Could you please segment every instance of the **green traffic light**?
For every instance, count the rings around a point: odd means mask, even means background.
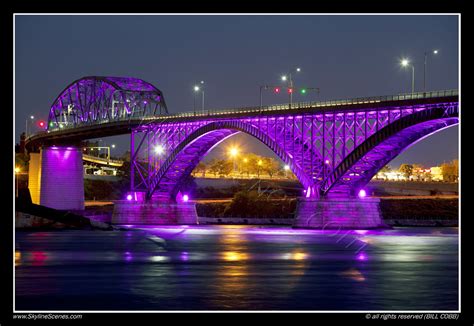
[[[306,94],[306,89],[301,89],[300,93],[301,91],[301,94]]]

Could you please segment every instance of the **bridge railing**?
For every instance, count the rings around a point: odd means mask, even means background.
[[[432,98],[454,96],[458,96],[458,92],[457,88],[452,90],[446,90],[403,94],[395,95],[370,97],[366,97],[350,99],[304,102],[296,102],[291,104],[291,108],[289,103],[257,107],[253,106],[249,107],[218,109],[213,109],[202,111],[184,112],[166,116],[167,118],[184,117],[194,117],[215,116],[231,114],[264,112],[284,110],[310,108],[319,108],[360,104],[364,104],[385,102],[407,100]]]

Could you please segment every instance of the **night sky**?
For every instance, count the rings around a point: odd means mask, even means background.
[[[294,76],[295,86],[320,87],[320,95],[294,96],[294,100],[322,100],[399,94],[411,92],[411,70],[401,68],[399,62],[402,57],[408,57],[415,64],[415,90],[422,91],[423,81],[423,53],[438,48],[439,54],[428,59],[427,72],[427,90],[458,89],[458,16],[448,16],[265,16],[72,16],[16,16],[15,39],[15,142],[25,127],[25,121],[30,115],[47,120],[49,108],[56,96],[71,82],[84,76],[133,76],[150,82],[163,91],[170,113],[192,111],[194,98],[193,85],[200,80],[205,81],[205,108],[216,108],[259,105],[259,85],[280,84],[280,76],[296,65],[303,70]],[[458,127],[453,127],[429,137],[411,148],[390,163],[394,168],[403,162],[432,166],[458,157]],[[270,151],[249,136],[238,135],[225,142],[240,142],[243,151],[255,151],[268,156]],[[103,138],[101,145],[116,143],[117,147],[112,154],[119,155],[128,149],[128,136]],[[264,104],[288,102],[286,94],[278,95],[264,92]]]

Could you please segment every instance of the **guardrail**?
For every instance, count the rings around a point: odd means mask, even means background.
[[[205,110],[205,112],[187,112],[170,115],[163,117],[164,118],[190,117],[209,116],[216,116],[229,114],[250,113],[264,112],[282,110],[289,110],[307,108],[320,108],[344,105],[364,104],[385,102],[394,101],[420,99],[454,96],[458,96],[458,90],[454,89],[455,90],[444,90],[440,91],[424,92],[405,94],[384,96],[368,97],[349,99],[323,101],[307,102],[298,102],[292,103],[290,108],[289,103],[283,104],[258,107],[253,106],[249,107]],[[148,120],[152,118],[144,118]]]
[[[98,157],[85,154],[83,154],[83,160],[85,160],[96,163],[101,164],[103,164],[115,166],[122,166],[124,162],[121,160],[115,160],[111,159],[103,158]]]

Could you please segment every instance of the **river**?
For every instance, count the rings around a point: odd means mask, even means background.
[[[431,310],[456,310],[458,306],[458,228],[396,228],[384,230],[326,231],[293,229],[284,227],[234,226],[181,226],[139,227],[128,226],[122,231],[76,230],[48,231],[17,231],[15,258],[15,310],[58,310],[77,311],[100,310],[312,310],[318,311]]]

